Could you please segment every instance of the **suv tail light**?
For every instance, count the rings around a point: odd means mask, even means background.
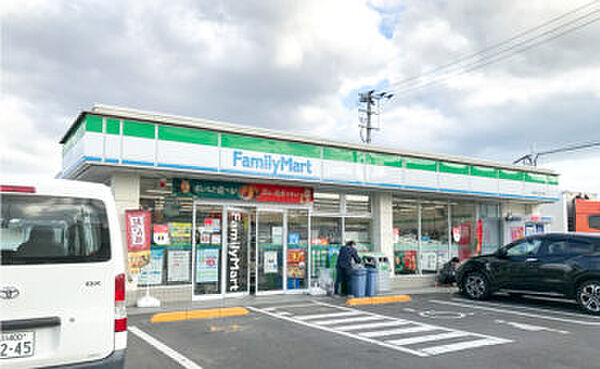
[[[127,317],[125,297],[125,274],[120,274],[115,277],[115,323],[114,332],[123,332],[127,330]]]
[[[0,185],[0,192],[7,192],[28,193],[35,193],[36,191],[35,187],[28,186],[24,186],[4,185]]]

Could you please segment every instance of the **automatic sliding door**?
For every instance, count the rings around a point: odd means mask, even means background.
[[[222,271],[221,264],[224,256],[223,251],[222,229],[223,221],[223,206],[201,205],[196,205],[195,211],[194,238],[194,287],[193,292],[195,296],[219,296],[222,292]]]
[[[256,268],[257,293],[281,291],[284,289],[284,254],[285,250],[284,239],[285,234],[284,229],[284,211],[273,211],[259,210],[257,211]]]
[[[287,230],[287,283],[287,291],[299,290],[308,288],[308,267],[307,263],[308,257],[308,210],[302,209],[289,209],[287,220],[288,225]]]

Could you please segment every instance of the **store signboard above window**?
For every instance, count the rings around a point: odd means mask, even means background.
[[[211,181],[191,179],[174,178],[173,181],[173,194],[176,196],[191,196],[201,198],[263,202],[292,203],[308,204],[313,202],[313,189],[306,187],[301,187],[261,184],[252,184],[232,182]]]

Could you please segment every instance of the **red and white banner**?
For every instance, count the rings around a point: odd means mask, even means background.
[[[149,211],[141,210],[126,210],[125,215],[126,233],[128,253],[129,269],[131,274],[135,274],[139,273],[141,267],[149,263],[150,259],[150,247],[152,234],[151,231],[151,214]]]

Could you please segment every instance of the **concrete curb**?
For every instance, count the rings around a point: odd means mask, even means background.
[[[354,298],[350,298],[346,301],[346,305],[354,306],[359,305],[368,305],[383,304],[401,302],[411,302],[412,300],[410,296],[406,295],[395,295],[390,296],[384,296],[368,297]]]
[[[197,319],[207,319],[227,317],[247,315],[249,311],[242,307],[230,307],[226,308],[206,309],[195,310],[180,311],[161,313],[154,314],[150,319],[150,323],[157,323],[179,321]]]

